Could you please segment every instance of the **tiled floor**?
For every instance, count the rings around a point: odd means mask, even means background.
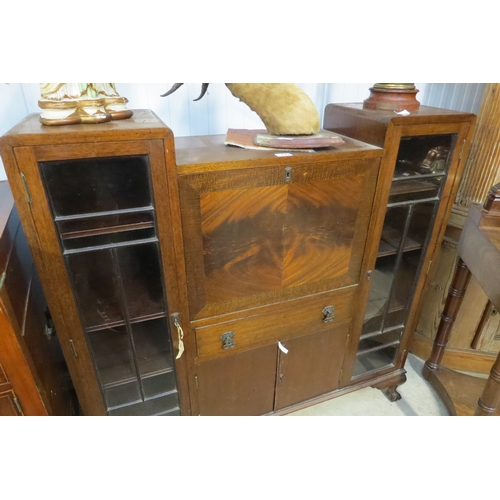
[[[434,390],[422,376],[423,361],[410,353],[405,366],[407,373],[407,382],[400,386],[398,390],[402,397],[399,401],[391,403],[379,389],[366,388],[290,414],[288,416],[445,416],[450,414]]]

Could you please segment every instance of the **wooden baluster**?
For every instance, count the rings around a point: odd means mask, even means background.
[[[431,372],[437,370],[442,360],[446,346],[468,285],[471,275],[470,271],[461,258],[458,258],[457,266],[453,280],[449,290],[448,295],[442,315],[430,357],[426,362],[423,369],[423,375],[427,380]]]
[[[490,375],[482,395],[479,399],[477,408],[474,416],[489,416],[493,415],[500,404],[500,352],[491,370]]]

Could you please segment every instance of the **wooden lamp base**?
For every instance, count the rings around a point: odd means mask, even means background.
[[[389,110],[400,111],[405,110],[410,111],[419,110],[420,104],[416,99],[416,94],[419,92],[413,84],[376,84],[370,89],[370,96],[363,102],[363,108],[375,110]]]

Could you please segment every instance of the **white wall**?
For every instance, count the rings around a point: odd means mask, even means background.
[[[171,87],[172,83],[116,83],[118,92],[129,99],[129,109],[147,108],[154,111],[173,131],[176,136],[215,134],[224,134],[228,128],[264,128],[260,118],[245,105],[234,98],[222,82],[211,84],[206,96],[198,102],[192,102],[199,96],[201,83],[186,84],[175,93],[165,98],[159,97]],[[420,91],[417,97],[421,104],[477,113],[485,84],[467,83],[416,83],[417,87]],[[30,113],[38,113],[39,83],[0,83],[0,135],[4,134],[19,121]],[[299,83],[298,85],[311,97],[322,117],[325,105],[331,102],[361,102],[370,95],[368,90],[372,83]],[[7,178],[0,159],[0,181]]]

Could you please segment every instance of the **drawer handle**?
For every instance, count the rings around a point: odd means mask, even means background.
[[[234,335],[235,335],[233,331],[230,331],[225,333],[221,336],[222,344],[222,349],[227,350],[234,348],[237,345],[234,341]]]
[[[323,323],[328,323],[334,320],[335,316],[334,315],[334,306],[326,306],[322,311],[322,315],[323,315],[322,319]]]

